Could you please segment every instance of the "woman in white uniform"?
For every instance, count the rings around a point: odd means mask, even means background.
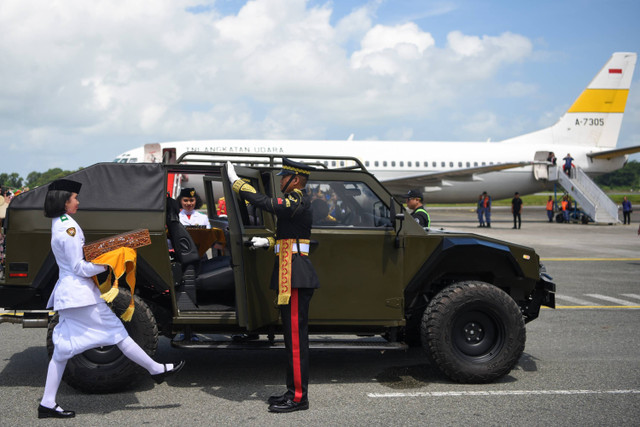
[[[184,365],[184,360],[177,364],[160,364],[151,359],[143,349],[130,338],[122,323],[110,309],[100,296],[100,292],[91,277],[106,271],[107,267],[86,262],[83,258],[84,235],[80,227],[70,215],[77,213],[79,203],[77,197],[82,183],[61,179],[50,184],[45,200],[45,216],[52,218],[52,230],[51,247],[59,268],[59,277],[46,307],[52,308],[59,313],[59,322],[53,330],[54,351],[48,367],[47,377],[43,397],[38,408],[38,418],[70,418],[75,416],[75,411],[63,410],[56,402],[56,395],[68,360],[74,356],[92,348],[111,345],[117,345],[124,355],[147,370],[158,384],[163,382],[166,377],[181,370]]]
[[[183,188],[179,194],[178,201],[181,208],[179,215],[179,219],[182,224],[186,226],[204,226],[208,229],[211,228],[207,215],[201,213],[197,211],[203,204],[202,200],[196,192],[194,188]]]

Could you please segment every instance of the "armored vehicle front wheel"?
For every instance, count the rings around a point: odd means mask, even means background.
[[[463,383],[485,383],[493,381],[507,374],[515,365],[523,353],[526,337],[525,323],[519,307],[509,295],[494,285],[478,281],[467,281],[456,283],[444,289],[431,300],[424,313],[421,328],[422,345],[431,363],[452,380]]]
[[[135,384],[139,374],[145,371],[122,354],[116,345],[92,349],[75,356],[67,362],[66,368],[63,380],[74,388],[87,393],[105,393],[129,389]],[[135,295],[135,309],[131,322],[122,322],[131,338],[151,356],[155,354],[158,341],[158,331],[155,319],[147,304]],[[118,317],[126,310],[130,301],[130,293],[120,290],[119,294],[111,304],[111,308]],[[52,333],[59,320],[57,312],[49,323],[47,337],[47,348],[50,359],[54,349],[52,339]]]

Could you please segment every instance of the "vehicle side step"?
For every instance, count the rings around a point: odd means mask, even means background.
[[[200,334],[193,334],[191,340],[180,339],[171,341],[171,346],[179,348],[190,348],[240,350],[256,350],[285,349],[284,339],[277,339],[273,341],[263,339],[244,341],[235,341],[229,337],[217,335],[215,340]],[[331,350],[335,349],[346,350],[405,350],[409,347],[404,343],[398,342],[389,342],[380,337],[354,338],[350,339],[325,337],[327,338],[311,338],[309,344],[310,349],[320,349]]]

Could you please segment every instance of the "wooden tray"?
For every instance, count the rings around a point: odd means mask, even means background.
[[[146,246],[151,244],[150,234],[148,229],[137,229],[110,237],[98,240],[84,245],[83,250],[85,258],[88,262],[103,254],[120,247],[127,247],[135,249],[141,247]]]

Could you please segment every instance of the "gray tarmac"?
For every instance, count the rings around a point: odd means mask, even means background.
[[[441,376],[429,366],[420,347],[404,351],[313,351],[311,355],[310,410],[288,414],[268,414],[266,400],[269,395],[283,392],[285,359],[280,351],[226,351],[180,350],[172,348],[168,340],[162,338],[156,358],[162,361],[187,360],[187,365],[179,375],[158,386],[146,376],[131,390],[105,395],[81,394],[63,383],[57,396],[60,404],[78,412],[76,419],[63,421],[47,420],[48,425],[229,425],[368,425],[566,426],[637,425],[640,418],[640,286],[640,238],[637,234],[639,216],[633,216],[631,226],[616,226],[547,223],[544,208],[525,207],[521,230],[513,230],[509,208],[493,208],[492,229],[478,228],[471,208],[430,208],[433,226],[476,233],[535,247],[557,286],[557,309],[543,309],[539,318],[527,325],[527,342],[524,354],[512,372],[493,384],[456,384]],[[0,426],[44,425],[36,417],[36,408],[44,386],[47,364],[45,329],[23,329],[18,325],[0,324]]]

